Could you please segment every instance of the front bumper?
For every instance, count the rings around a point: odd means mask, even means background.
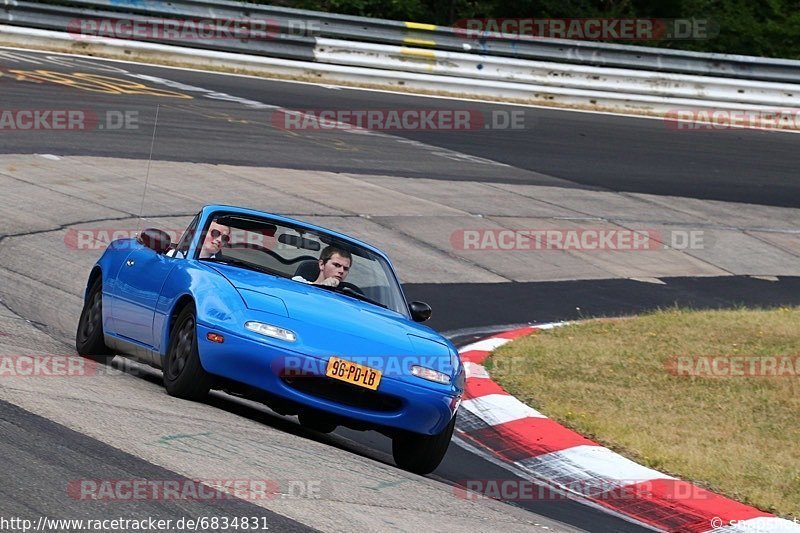
[[[376,392],[326,377],[324,371],[327,360],[299,353],[268,342],[258,342],[246,337],[197,324],[198,348],[202,365],[207,372],[251,386],[290,401],[343,418],[356,420],[370,426],[392,428],[430,435],[441,433],[455,414],[462,394],[454,386],[445,391],[408,382],[401,377],[383,375]],[[206,337],[209,332],[224,334],[224,343],[210,342]],[[306,370],[306,376],[297,376],[297,359],[306,361],[300,367]],[[291,362],[287,373],[287,359]]]

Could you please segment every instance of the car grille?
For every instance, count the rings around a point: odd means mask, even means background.
[[[301,392],[324,399],[360,409],[383,412],[390,412],[399,411],[402,406],[401,398],[324,377],[301,376],[303,377],[285,377],[281,378],[287,385]]]

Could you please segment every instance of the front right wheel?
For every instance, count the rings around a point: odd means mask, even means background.
[[[394,460],[399,467],[417,474],[425,475],[434,471],[442,461],[446,453],[454,430],[456,418],[455,414],[447,427],[439,434],[430,436],[409,432],[403,432],[395,436],[392,441],[392,449]]]
[[[102,278],[98,277],[92,284],[82,309],[76,334],[76,349],[78,354],[99,362],[104,362],[114,357],[104,342],[102,300]]]

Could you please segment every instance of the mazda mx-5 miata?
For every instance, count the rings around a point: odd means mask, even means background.
[[[77,353],[103,361],[121,353],[161,369],[168,394],[187,399],[202,399],[211,388],[261,401],[280,414],[297,415],[301,424],[315,431],[330,432],[340,425],[361,430],[377,430],[392,438],[393,457],[400,467],[423,475],[437,468],[448,448],[464,388],[464,368],[452,343],[421,323],[431,316],[431,307],[421,302],[407,302],[387,255],[374,247],[337,232],[289,218],[237,207],[214,205],[203,207],[175,245],[166,231],[146,229],[135,238],[112,241],[89,275],[76,337]]]

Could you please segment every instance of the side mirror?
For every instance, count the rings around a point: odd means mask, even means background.
[[[159,254],[163,254],[170,249],[171,239],[168,233],[158,229],[150,228],[141,232],[137,237],[137,242],[153,250]]]
[[[431,317],[432,313],[431,307],[427,303],[416,301],[409,303],[409,308],[411,315],[412,319],[416,322],[423,322],[427,320]]]

